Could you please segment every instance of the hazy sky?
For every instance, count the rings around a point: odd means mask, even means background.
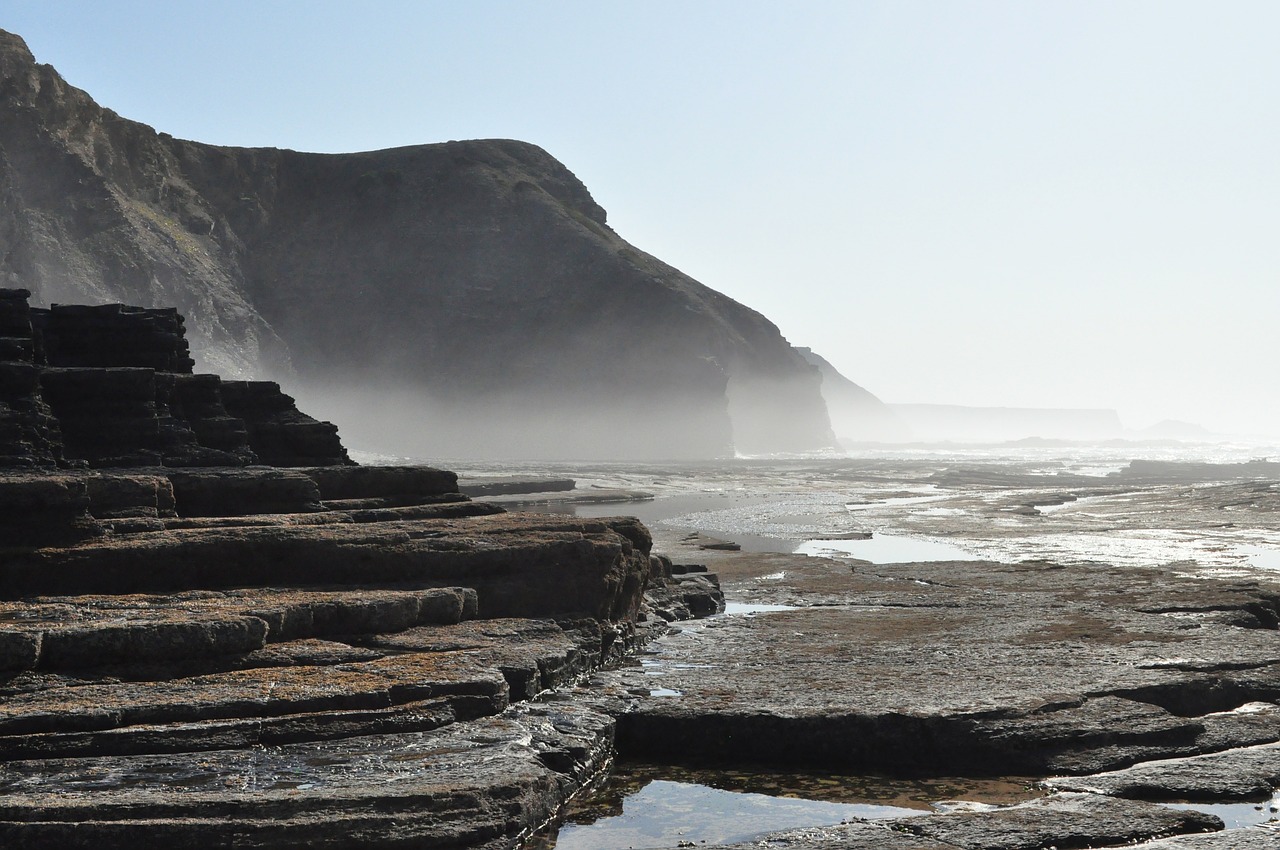
[[[110,109],[174,135],[212,143],[338,152],[469,138],[512,137],[542,145],[584,180],[621,236],[773,319],[792,343],[812,347],[886,401],[989,405],[1117,408],[1130,428],[1178,417],[1221,430],[1280,431],[1280,2],[1087,2],[909,2],[658,2],[378,2],[1,0],[0,26],[24,37],[35,54]]]

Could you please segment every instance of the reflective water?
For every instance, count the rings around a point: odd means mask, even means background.
[[[805,541],[797,546],[794,551],[800,554],[825,557],[850,557],[877,564],[975,560],[975,556],[971,551],[948,542],[885,534],[876,534],[869,540],[839,540],[821,539]]]
[[[1236,547],[1236,551],[1245,557],[1250,565],[1260,569],[1275,570],[1280,571],[1280,547],[1252,545],[1243,545]]]
[[[602,818],[589,824],[569,824],[561,829],[554,846],[559,850],[605,850],[631,848],[674,847],[681,841],[720,843],[744,841],[763,833],[798,827],[836,824],[850,817],[868,818],[919,815],[919,811],[881,806],[833,803],[727,791],[697,784],[656,780],[624,799],[620,813]]]
[[[727,602],[724,613],[728,615],[754,614],[781,611],[797,610],[797,606],[784,605],[780,604],[759,604],[749,603]]]
[[[1272,444],[1185,444],[1118,441],[1099,445],[1078,444],[878,447],[839,458],[744,459],[674,464],[471,464],[473,474],[513,474],[575,478],[580,489],[620,488],[654,493],[653,501],[605,505],[551,505],[544,509],[593,517],[623,513],[636,515],[657,532],[698,533],[705,538],[736,543],[747,553],[786,553],[817,548],[875,562],[977,558],[1012,563],[1028,559],[1181,568],[1193,564],[1228,576],[1255,569],[1280,570],[1280,539],[1267,538],[1267,518],[1240,507],[1218,524],[1179,529],[1165,525],[1160,504],[1134,495],[1121,479],[1107,477],[1135,459],[1240,462],[1280,453]],[[873,550],[890,544],[885,535],[958,547],[962,551],[923,547],[881,555]],[[882,540],[861,546],[849,539],[870,532]],[[1251,544],[1255,548],[1236,550],[1237,544]]]
[[[559,830],[536,839],[525,850],[637,850],[648,848],[739,842],[747,841],[766,833],[802,827],[832,825],[851,818],[881,819],[919,816],[946,807],[957,798],[989,803],[1010,803],[1038,796],[1026,780],[962,780],[938,779],[918,782],[838,775],[696,769],[623,764],[605,785],[574,805]]]
[[[1183,809],[1191,809],[1215,815],[1222,819],[1227,829],[1238,829],[1265,823],[1275,818],[1280,810],[1280,792],[1274,798],[1264,802],[1167,804],[1170,808]]]

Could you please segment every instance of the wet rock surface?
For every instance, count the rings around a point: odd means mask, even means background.
[[[1149,804],[1113,800],[1088,794],[1063,794],[1012,806],[983,811],[947,813],[925,817],[847,824],[833,827],[805,829],[776,834],[748,844],[728,845],[735,847],[776,847],[797,850],[824,850],[885,847],[894,850],[1045,850],[1050,847],[1067,848],[1124,846],[1152,838],[1222,829],[1220,819],[1197,812],[1173,810]]]
[[[1182,836],[1149,842],[1140,846],[1149,850],[1268,850],[1280,845],[1280,830],[1272,825],[1264,825],[1259,827],[1215,834]]]
[[[676,496],[665,514],[661,489],[647,517],[661,551],[704,559],[728,594],[730,615],[678,625],[674,633],[648,646],[635,666],[597,674],[582,697],[617,717],[619,752],[646,761],[742,770],[814,769],[900,777],[1050,775],[1048,798],[1007,808],[945,804],[947,811],[901,821],[882,820],[760,836],[742,847],[1118,847],[1272,847],[1279,839],[1266,807],[1276,788],[1274,748],[1280,739],[1280,638],[1276,629],[1280,582],[1265,570],[1249,569],[1233,546],[1264,546],[1280,528],[1276,483],[1239,479],[1233,466],[1216,479],[1188,485],[1178,473],[1122,489],[1104,476],[1057,476],[1002,466],[938,474],[919,464],[917,484],[893,487],[873,462],[819,482],[809,465],[806,495]],[[1003,553],[1005,558],[883,563],[858,558],[859,546],[882,534],[955,535],[972,552]],[[1210,812],[1192,815],[1157,804],[1166,801],[1194,809],[1227,800],[1252,813],[1226,832]],[[821,527],[822,541],[793,554],[782,537]],[[741,551],[707,550],[701,545],[709,536],[740,544]],[[741,524],[751,516],[765,516],[763,527]]]
[[[1268,798],[1280,784],[1280,743],[1227,750],[1189,757],[1145,762],[1125,769],[1086,776],[1049,779],[1046,785],[1058,789],[1090,792],[1129,798],[1157,800],[1247,800]],[[1271,722],[1275,725],[1275,712],[1271,712]]]
[[[611,720],[569,705],[522,705],[495,716],[450,725],[440,730],[207,753],[184,761],[168,757],[137,756],[112,760],[62,760],[11,762],[0,769],[0,842],[30,848],[157,846],[171,841],[183,846],[287,847],[424,846],[447,848],[510,848],[553,816],[560,802],[594,776],[608,761]]]
[[[22,847],[191,845],[252,847],[405,846],[512,848],[547,821],[612,758],[613,719],[579,704],[532,698],[565,687],[628,651],[655,626],[638,626],[651,567],[667,573],[670,565],[650,558],[648,533],[635,520],[584,520],[514,515],[311,525],[287,522],[308,514],[260,516],[261,526],[134,532],[76,545],[9,553],[0,563],[11,572],[27,557],[46,566],[26,572],[30,588],[58,589],[76,572],[117,588],[80,596],[33,595],[0,603],[0,815],[0,841]],[[423,500],[453,489],[453,476],[435,471],[347,469],[349,480],[321,475],[327,490],[360,500],[421,485]],[[158,573],[182,586],[164,594],[119,592]],[[271,580],[272,587],[223,587],[230,576]],[[506,609],[535,610],[559,619],[503,617]],[[466,575],[464,586],[430,587],[447,574]]]
[[[669,565],[650,557],[648,532],[636,521],[499,514],[456,493],[456,476],[434,469],[343,467],[315,473],[262,469],[50,474],[51,486],[80,485],[72,502],[80,512],[146,513],[104,523],[97,539],[55,546],[12,548],[0,558],[7,594],[0,616],[0,842],[17,847],[180,845],[267,847],[417,846],[511,848],[551,818],[611,757],[614,720],[581,705],[531,700],[621,657],[666,620],[638,623],[653,607],[642,598],[652,570],[669,575]],[[205,499],[224,505],[261,505],[258,493],[301,493],[300,513],[201,518],[181,515]],[[406,518],[406,511],[457,510],[457,516]],[[383,503],[390,492],[409,507],[352,508]],[[86,480],[106,494],[92,501]],[[115,523],[153,523],[117,531]],[[346,497],[321,504],[320,494]]]
[[[1202,717],[1252,702],[1280,698],[1280,643],[1274,630],[1199,621],[1182,615],[1188,610],[1269,607],[1274,589],[1082,566],[965,564],[870,565],[815,561],[814,569],[823,570],[824,605],[730,617],[687,628],[656,646],[644,669],[609,674],[627,693],[654,683],[681,692],[681,699],[644,701],[622,715],[618,736],[624,750],[649,758],[720,757],[730,750],[760,762],[825,764],[878,772],[947,771],[963,774],[1094,772],[1166,755],[1187,754],[1276,733],[1217,724],[1212,734]]]

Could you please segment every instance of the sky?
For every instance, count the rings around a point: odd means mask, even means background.
[[[1130,429],[1176,418],[1227,433],[1280,433],[1280,21],[1280,2],[1158,0],[953,0],[781,0],[350,2],[132,0],[0,0],[0,28],[22,35],[35,55],[109,109],[179,137],[217,144],[344,152],[471,138],[517,138],[546,148],[584,181],[621,237],[769,317],[793,344],[811,347],[886,402],[1116,409]]]

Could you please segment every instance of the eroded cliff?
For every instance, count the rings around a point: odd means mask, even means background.
[[[0,31],[0,284],[31,289],[36,302],[78,301],[176,305],[185,315],[199,367],[234,376],[287,377],[309,408],[340,422],[353,442],[405,453],[430,455],[660,457],[813,450],[834,445],[817,373],[764,317],[628,244],[608,227],[605,212],[573,174],[539,147],[511,140],[468,141],[341,155],[219,147],[178,140],[102,108],[47,66],[37,64],[20,38]]]

